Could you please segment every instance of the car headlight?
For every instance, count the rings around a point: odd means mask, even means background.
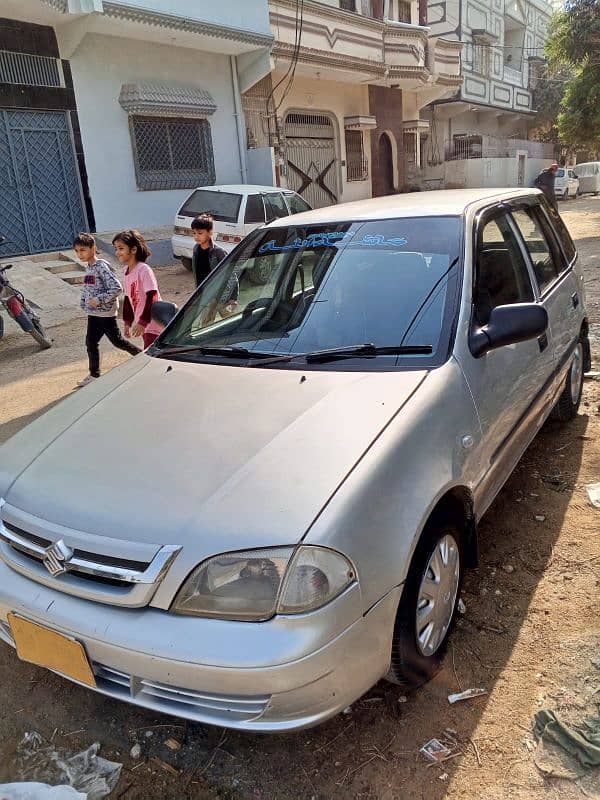
[[[193,571],[180,590],[171,609],[177,613],[235,620],[265,620],[277,613],[294,614],[316,609],[338,596],[356,577],[353,567],[343,555],[327,547],[302,546],[297,549],[286,547],[223,554],[205,561]]]

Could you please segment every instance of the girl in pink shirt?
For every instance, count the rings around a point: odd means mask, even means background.
[[[142,235],[137,230],[125,230],[115,236],[113,241],[116,257],[125,266],[124,281],[124,289],[125,295],[123,309],[126,337],[143,337],[144,348],[149,347],[162,331],[162,327],[151,319],[151,308],[153,303],[161,299],[156,278],[152,269],[146,262],[151,253]]]

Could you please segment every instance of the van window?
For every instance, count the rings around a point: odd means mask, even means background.
[[[265,222],[265,211],[261,195],[255,194],[247,196],[247,201],[245,213],[245,224],[260,224]]]
[[[204,213],[211,213],[215,221],[237,223],[242,198],[240,194],[225,192],[196,189],[184,203],[179,212],[179,216],[195,217]]]
[[[556,173],[556,176],[561,178],[565,176],[565,170],[563,169],[558,169]]]

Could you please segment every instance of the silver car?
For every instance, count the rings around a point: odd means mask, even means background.
[[[69,398],[17,434],[0,452],[0,637],[23,658],[112,697],[193,720],[246,730],[283,731],[314,725],[336,714],[385,676],[410,687],[428,680],[440,665],[455,614],[464,570],[477,562],[477,524],[548,415],[566,422],[577,414],[589,352],[583,281],[570,235],[538,191],[497,189],[413,194],[327,208],[279,220],[250,234],[199,288],[150,349]],[[268,281],[260,286],[246,277],[261,262]]]

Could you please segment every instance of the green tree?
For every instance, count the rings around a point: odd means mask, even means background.
[[[555,78],[568,69],[573,73],[564,84],[564,92],[556,122],[556,129],[562,142],[570,147],[584,147],[595,149],[600,148],[600,0],[568,0],[563,11],[555,14],[551,21],[546,51],[550,77]]]

